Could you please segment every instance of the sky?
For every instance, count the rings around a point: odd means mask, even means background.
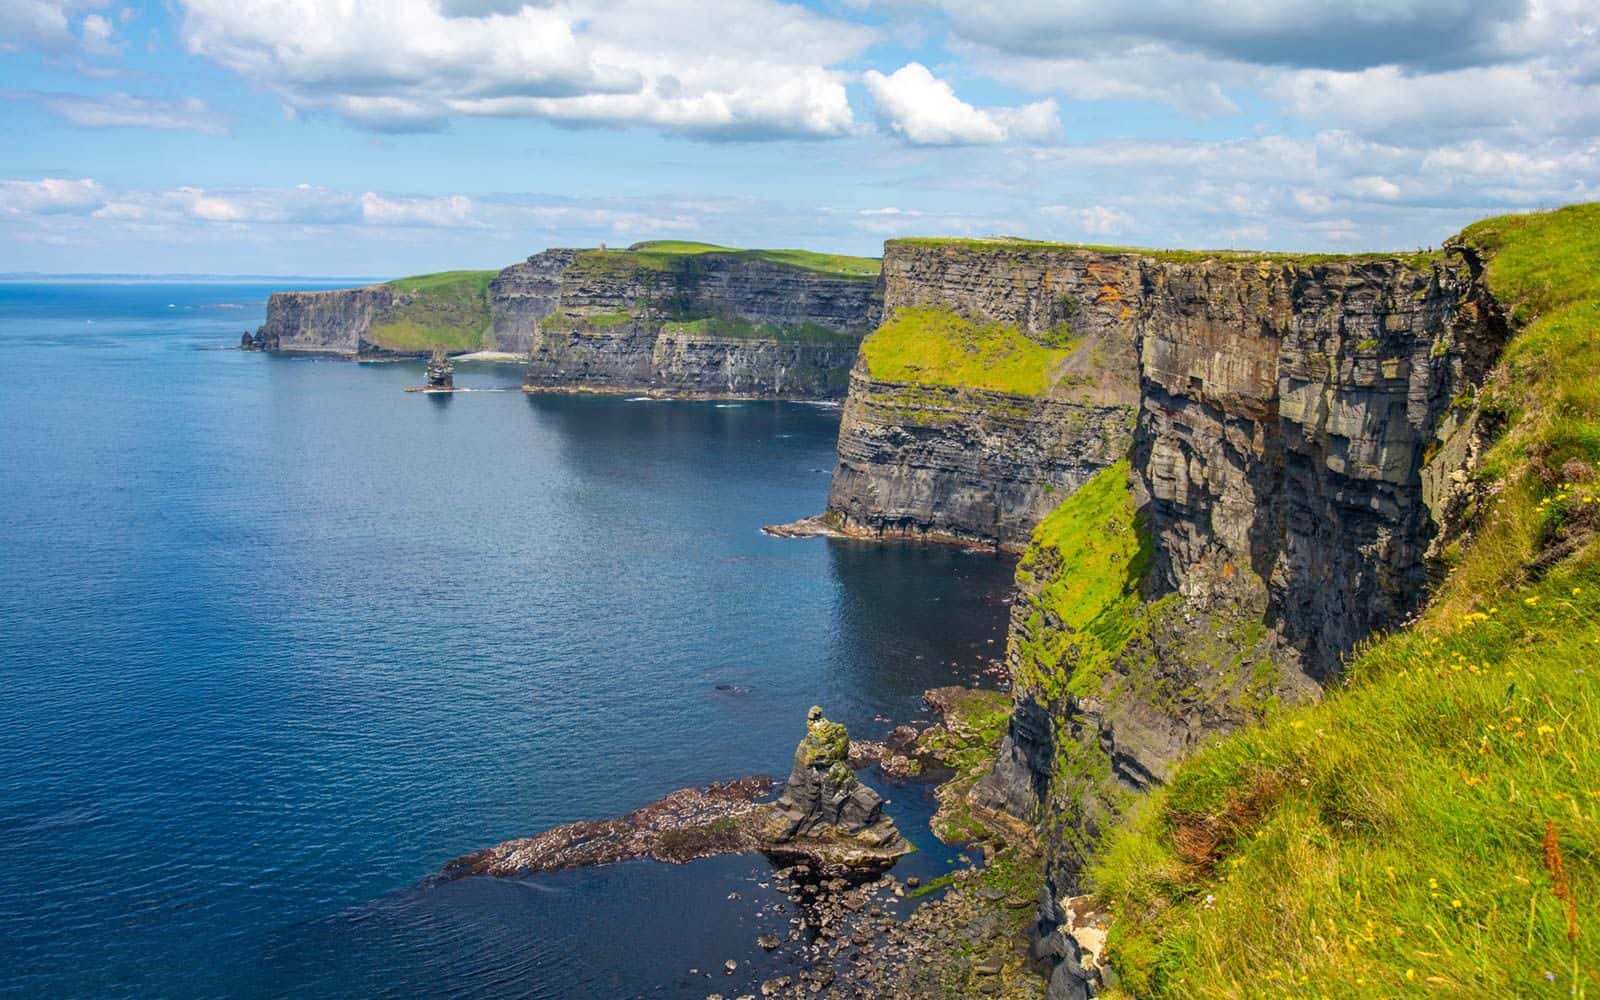
[[[1000,235],[1117,245],[1343,251],[1432,247],[1478,217],[1600,198],[1600,0],[1010,0],[154,0],[0,0],[0,271],[388,275],[504,266],[545,248],[668,238],[877,255],[884,239],[904,235]]]

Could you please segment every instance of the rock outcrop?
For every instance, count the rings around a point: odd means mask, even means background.
[[[856,778],[850,762],[850,738],[844,725],[825,720],[819,707],[810,709],[806,734],[797,747],[793,769],[777,801],[761,801],[774,785],[768,777],[749,777],[676,792],[618,818],[565,824],[532,837],[508,841],[452,860],[440,873],[445,879],[474,875],[517,876],[642,858],[678,863],[718,854],[759,851],[781,864],[803,864],[825,878],[866,876],[884,872],[911,849],[884,811],[884,800]]]
[[[425,370],[425,388],[429,391],[448,391],[454,389],[454,366],[445,352],[441,349],[435,349]]]
[[[820,707],[813,707],[808,714],[807,733],[797,748],[793,768],[784,789],[775,805],[779,819],[774,840],[774,848],[824,841],[846,844],[851,839],[858,841],[866,853],[895,855],[910,851],[891,820],[884,814],[882,797],[857,779],[850,763],[850,737],[844,725],[826,720]]]

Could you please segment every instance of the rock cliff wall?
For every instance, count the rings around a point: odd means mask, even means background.
[[[1125,319],[1137,345],[1138,415],[1126,463],[1108,468],[1058,507],[1036,529],[1021,561],[1007,653],[1016,691],[1016,710],[995,771],[974,790],[975,803],[1037,824],[1047,855],[1047,920],[1060,918],[1054,902],[1081,889],[1078,876],[1103,827],[1132,794],[1166,780],[1177,760],[1211,736],[1264,717],[1283,704],[1313,698],[1359,640],[1397,625],[1419,605],[1438,566],[1432,552],[1450,506],[1448,492],[1475,455],[1477,430],[1462,416],[1506,338],[1506,323],[1470,250],[1409,258],[1252,259],[1151,254],[1135,262]]]
[[[274,293],[269,299],[266,321],[255,336],[255,347],[266,350],[353,355],[371,353],[374,348],[368,338],[372,328],[374,315],[393,306],[396,295],[384,285],[325,291]]]
[[[1033,528],[1062,498],[1128,450],[1138,398],[1137,362],[1129,302],[1138,300],[1139,259],[1066,248],[890,241],[884,257],[884,326],[869,337],[851,378],[826,516],[835,527],[857,535],[946,539],[1021,549]],[[1038,380],[1017,369],[1020,358],[1037,359]]]
[[[354,357],[408,356],[425,358],[437,350],[457,353],[480,350],[492,345],[488,286],[492,272],[457,271],[411,278],[360,288],[310,292],[287,292],[270,295],[265,324],[241,346],[251,349],[335,354]]]
[[[877,321],[881,301],[877,281],[869,275],[831,274],[778,262],[750,252],[657,253],[646,248],[622,251],[549,251],[501,273],[493,285],[496,337],[505,343],[527,343],[530,360],[525,384],[531,389],[557,389],[576,386],[607,390],[645,390],[704,395],[842,396],[859,340]]]
[[[483,350],[527,357],[526,387],[532,390],[654,391],[690,395],[843,397],[859,341],[878,321],[881,303],[876,261],[787,251],[738,251],[684,244],[641,244],[624,251],[551,249],[496,273],[450,272],[355,289],[274,294],[269,300],[267,322],[241,345],[250,349],[324,353],[355,357],[428,355],[436,349],[457,353]]]

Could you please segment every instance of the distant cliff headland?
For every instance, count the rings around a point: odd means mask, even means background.
[[[696,243],[658,241],[621,249],[552,249],[503,270],[446,272],[346,290],[278,293],[270,297],[266,323],[242,345],[262,350],[329,354],[364,359],[426,356],[436,349],[526,362],[529,390],[652,391],[681,395],[835,398],[843,395],[860,339],[877,324],[881,306],[878,260],[786,250],[735,250]]]
[[[967,755],[941,797],[947,834],[997,852],[993,878],[1029,876],[1040,907],[1026,930],[1009,915],[1015,884],[953,895],[1016,932],[973,940],[948,921],[921,917],[925,995],[1039,995],[1051,996],[1398,996],[1430,986],[1459,995],[1531,995],[1550,981],[1593,981],[1600,922],[1576,917],[1599,883],[1600,699],[1586,670],[1600,638],[1600,204],[1481,221],[1430,253],[1345,255],[1154,251],[1007,240],[891,240],[879,261],[647,243],[622,251],[549,250],[498,274],[443,275],[342,292],[276,295],[253,346],[368,356],[444,347],[525,355],[528,388],[846,396],[827,510],[781,532],[954,542],[1019,553],[1006,659],[1013,701],[998,752]]]

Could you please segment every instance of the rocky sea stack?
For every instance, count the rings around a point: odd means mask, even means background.
[[[850,738],[845,725],[826,719],[821,708],[813,705],[808,714],[807,731],[796,750],[793,768],[781,796],[773,803],[772,824],[767,833],[769,844],[762,849],[776,860],[808,859],[831,869],[883,870],[912,849],[886,814],[882,797],[858,780],[849,762]]]
[[[435,349],[426,368],[424,387],[426,391],[448,391],[455,389],[453,379],[454,367],[447,354],[443,350]]]

